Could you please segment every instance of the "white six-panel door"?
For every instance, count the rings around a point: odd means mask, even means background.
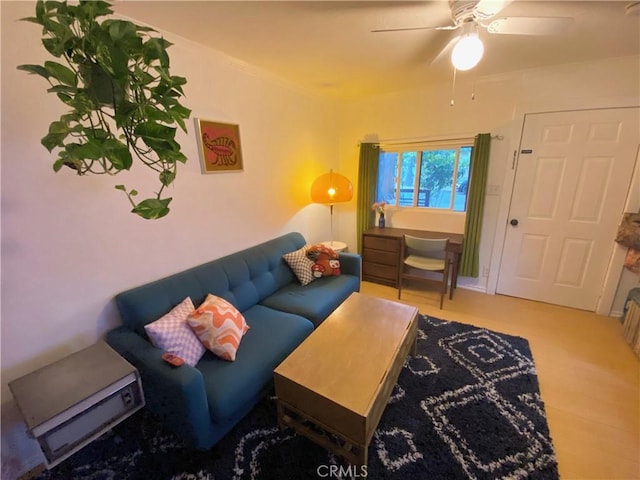
[[[517,162],[517,167],[497,287],[498,293],[588,310],[595,310],[614,243],[615,236],[633,173],[640,135],[640,109],[635,108],[610,109],[532,114],[526,116]]]

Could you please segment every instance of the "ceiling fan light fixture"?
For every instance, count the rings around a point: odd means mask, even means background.
[[[452,52],[451,59],[454,66],[457,70],[464,71],[474,68],[480,61],[484,52],[484,46],[477,33],[478,32],[470,32],[463,35],[456,44]]]

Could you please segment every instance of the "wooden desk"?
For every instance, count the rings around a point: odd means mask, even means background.
[[[362,280],[388,285],[397,288],[399,284],[399,276],[402,263],[401,255],[403,238],[405,234],[418,237],[431,238],[449,238],[449,245],[448,250],[452,264],[451,273],[451,293],[457,284],[459,261],[462,250],[464,236],[462,234],[443,232],[393,228],[371,228],[363,233],[362,246]]]

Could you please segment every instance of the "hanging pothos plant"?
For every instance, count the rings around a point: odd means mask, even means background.
[[[172,43],[151,35],[154,30],[124,20],[108,19],[98,23],[98,18],[113,13],[110,3],[100,1],[83,1],[69,6],[66,1],[37,1],[36,16],[22,19],[43,26],[43,45],[48,52],[67,64],[47,60],[43,65],[22,65],[17,68],[44,77],[51,85],[47,91],[56,95],[70,110],[50,125],[48,133],[40,142],[51,152],[56,151],[57,158],[52,165],[55,172],[67,166],[79,174],[115,174],[132,167],[134,156],[158,175],[160,186],[154,197],[135,202],[137,191],[119,184],[114,187],[124,192],[133,207],[133,212],[147,219],[161,218],[168,213],[171,198],[162,198],[162,191],[175,180],[178,162],[187,162],[175,138],[177,124],[186,133],[185,119],[189,118],[191,111],[179,104],[186,78],[170,75],[167,49]]]

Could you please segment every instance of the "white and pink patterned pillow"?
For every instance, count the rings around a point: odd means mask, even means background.
[[[228,361],[235,361],[236,353],[243,335],[249,328],[242,314],[232,305],[222,298],[209,294],[201,305],[189,315],[187,321],[204,346],[218,357]]]
[[[203,355],[206,350],[187,322],[187,318],[194,310],[194,306],[189,296],[168,313],[159,319],[149,324],[145,325],[145,330],[153,345],[165,351],[173,354],[181,358],[190,366],[195,366]]]

